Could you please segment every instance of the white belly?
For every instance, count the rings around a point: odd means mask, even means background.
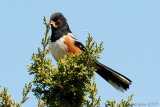
[[[67,47],[64,43],[65,37],[64,36],[62,37],[58,40],[54,42],[51,43],[51,52],[56,61],[57,61],[63,58],[64,56],[67,52]]]

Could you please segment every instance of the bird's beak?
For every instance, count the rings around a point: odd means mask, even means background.
[[[54,21],[51,21],[50,25],[51,25],[55,28],[57,28],[58,27]]]

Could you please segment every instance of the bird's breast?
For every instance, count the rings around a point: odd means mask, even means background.
[[[51,43],[51,52],[56,61],[57,61],[63,58],[64,56],[67,52],[67,47],[64,43],[65,39],[65,36],[61,37],[58,41],[57,39],[56,41]]]

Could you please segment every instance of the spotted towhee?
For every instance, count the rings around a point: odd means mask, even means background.
[[[69,52],[72,53],[77,53],[81,54],[84,50],[85,52],[85,48],[83,44],[77,40],[77,39],[72,33],[70,30],[65,17],[64,17],[62,13],[55,13],[53,14],[52,14],[50,19],[51,23],[51,28],[52,32],[51,37],[51,50],[52,54],[56,61],[57,61],[62,58],[63,58],[65,54]],[[128,88],[132,81],[126,77],[119,73],[102,64],[99,62],[95,62],[96,67],[97,71],[96,72],[107,81],[115,88],[118,90],[122,91],[122,92]]]

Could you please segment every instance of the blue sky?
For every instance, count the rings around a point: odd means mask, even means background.
[[[100,62],[123,74],[132,80],[133,82],[129,90],[124,93],[122,93],[116,90],[99,76],[96,76],[96,81],[98,85],[98,95],[100,95],[102,100],[101,103],[102,107],[104,106],[106,99],[115,99],[119,102],[122,98],[126,100],[130,94],[134,93],[133,102],[141,104],[158,103],[160,106],[160,77],[159,79],[160,71],[160,1],[158,0],[88,0],[29,0],[25,1],[19,0],[3,0],[0,4],[0,11],[1,15],[0,20],[0,36],[1,40],[0,44],[1,48],[0,57],[0,65],[1,69],[0,74],[0,84],[4,87],[9,87],[9,92],[17,101],[21,101],[22,97],[22,90],[25,84],[31,81],[34,78],[28,74],[27,64],[31,64],[30,58],[31,58],[33,52],[37,52],[37,47],[40,46],[41,40],[44,36],[45,27],[43,24],[43,16],[46,16],[48,22],[52,13],[58,12],[62,12],[67,19],[71,30],[83,44],[85,43],[87,36],[86,29],[90,32],[94,39],[99,43],[103,41],[105,49],[101,55],[103,57]],[[28,96],[32,97],[27,102],[23,104],[23,107],[37,107],[37,100],[31,92]],[[53,59],[53,64],[56,65],[56,63]]]

